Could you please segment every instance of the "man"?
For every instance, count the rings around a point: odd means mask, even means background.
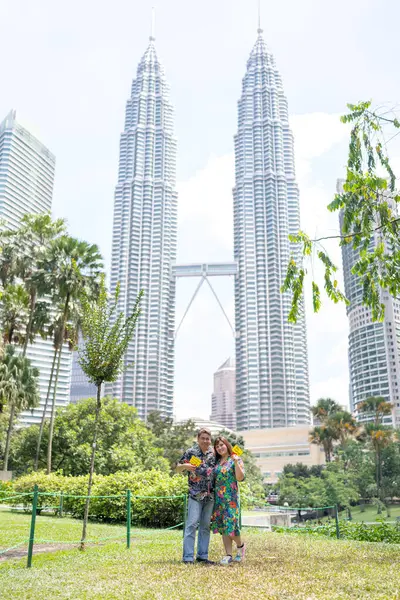
[[[183,563],[194,564],[194,550],[197,525],[199,525],[197,553],[196,561],[209,565],[214,563],[208,560],[208,551],[210,536],[210,522],[214,504],[214,469],[216,460],[214,451],[211,445],[211,433],[209,429],[203,427],[198,433],[196,444],[184,453],[176,468],[177,472],[187,472],[189,487],[188,509],[183,546]],[[189,462],[193,456],[201,460],[201,464],[197,467]]]

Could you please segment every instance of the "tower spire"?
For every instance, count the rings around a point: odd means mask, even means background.
[[[261,0],[258,0],[258,26],[257,33],[260,34],[264,31],[262,29],[261,26]]]
[[[155,39],[155,9],[156,8],[152,7],[151,18],[151,30],[150,41],[154,41]]]

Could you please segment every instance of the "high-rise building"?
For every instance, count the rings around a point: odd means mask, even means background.
[[[141,304],[141,311],[134,337],[129,346],[125,359],[126,371],[116,383],[106,387],[106,392],[136,407],[141,418],[145,419],[147,414],[153,410],[159,410],[163,416],[173,415],[174,332],[175,280],[172,276],[172,265],[176,259],[177,226],[176,159],[177,146],[173,128],[173,111],[169,96],[169,91],[164,72],[156,53],[154,38],[152,34],[148,47],[139,64],[126,107],[125,126],[121,137],[118,181],[115,192],[111,277],[111,289],[113,293],[120,284],[120,297],[119,308],[127,315],[131,313],[138,293],[143,289],[144,295]]]
[[[393,414],[384,417],[384,422],[400,427],[400,301],[394,298],[386,291],[381,291],[381,301],[385,307],[385,317],[383,322],[373,322],[370,308],[363,305],[363,289],[357,276],[352,273],[352,269],[359,258],[359,251],[352,248],[352,244],[342,245],[342,257],[345,293],[350,303],[347,307],[347,313],[349,321],[348,355],[349,359],[350,389],[350,406],[360,422],[372,419],[371,415],[359,413],[357,409],[359,403],[370,397],[382,397],[393,404]],[[371,244],[371,250],[381,241],[379,231],[375,231]],[[343,193],[343,180],[337,180],[337,193]],[[342,230],[344,216],[340,212],[340,225]]]
[[[234,235],[234,257],[238,264],[238,273],[235,283],[236,358],[236,390],[237,426],[239,430],[293,426],[310,423],[309,389],[306,329],[303,299],[297,325],[288,322],[291,300],[288,294],[282,295],[281,288],[291,254],[299,260],[299,248],[289,242],[288,235],[297,233],[300,228],[299,205],[299,192],[295,177],[293,138],[289,125],[287,102],[278,70],[259,29],[258,37],[247,63],[247,69],[243,80],[241,97],[238,104],[238,129],[235,140]]]
[[[235,362],[232,358],[228,358],[218,369],[214,374],[214,390],[212,396],[212,410],[210,420],[217,422],[232,430],[236,430],[236,402],[235,398],[236,378]]]
[[[40,214],[51,210],[55,165],[55,156],[26,129],[16,121],[16,111],[11,111],[0,125],[0,217],[11,230],[19,226],[21,218],[26,214]],[[43,405],[45,401],[53,358],[53,346],[51,340],[43,340],[38,337],[32,345],[28,346],[27,357],[31,359],[32,364],[39,369],[40,406],[32,412],[22,413],[20,421],[24,424],[31,424],[39,422],[43,413]],[[62,352],[57,390],[56,407],[67,405],[69,396],[70,374],[71,359],[70,354],[66,349]]]

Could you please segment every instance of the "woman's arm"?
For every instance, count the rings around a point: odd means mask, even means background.
[[[238,482],[242,482],[245,478],[245,474],[243,461],[237,455],[233,454],[232,455],[231,457],[235,464],[235,475]]]

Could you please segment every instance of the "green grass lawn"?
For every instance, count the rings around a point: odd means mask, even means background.
[[[372,522],[384,517],[386,517],[386,510],[383,510],[382,514],[380,515],[377,514],[377,510],[375,506],[367,505],[365,507],[365,511],[361,513],[360,507],[355,507],[351,509],[352,516],[352,520],[356,522]],[[396,521],[396,517],[400,517],[400,505],[392,505],[390,508],[391,517],[386,520],[389,521]]]
[[[308,600],[365,599],[384,600],[400,598],[400,546],[319,539],[292,535],[273,534],[252,530],[244,530],[247,547],[246,562],[240,565],[206,567],[202,565],[187,566],[181,563],[182,531],[145,532],[132,529],[132,548],[127,550],[123,543],[107,542],[103,545],[88,547],[84,554],[75,548],[34,556],[32,569],[25,569],[26,559],[0,561],[0,596],[2,600],[41,600],[56,599],[87,600],[98,599],[171,600],[258,599],[283,600],[290,599]],[[43,539],[71,540],[79,538],[81,522],[74,520],[38,517],[38,530]],[[29,515],[16,514],[0,511],[0,547],[25,536],[29,525]],[[102,537],[123,533],[124,528],[97,524],[92,526],[88,535]],[[210,557],[217,560],[223,555],[220,536],[212,536]]]

